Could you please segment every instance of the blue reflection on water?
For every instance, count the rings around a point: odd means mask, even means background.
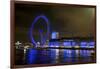
[[[37,63],[41,63],[44,64],[49,63],[50,58],[49,57],[49,51],[47,50],[38,50],[38,54],[37,57],[38,55],[37,59]]]
[[[71,50],[63,50],[63,56],[62,54],[63,60],[64,64],[66,62],[71,62]]]
[[[72,62],[70,63],[79,62],[79,59],[77,55],[76,56],[76,51],[75,50],[71,51],[73,50],[69,50],[61,49],[63,50],[56,49],[42,50],[29,49],[27,52],[27,57],[26,55],[27,59],[26,57],[27,61],[25,62],[28,64],[45,64],[52,63],[50,64],[61,63],[67,63]],[[91,61],[88,59],[88,55],[89,55],[87,50],[81,50],[80,53],[80,55],[82,59],[80,61],[84,62]]]
[[[27,64],[32,64],[36,62],[37,52],[37,50],[33,49],[28,49],[26,57]]]

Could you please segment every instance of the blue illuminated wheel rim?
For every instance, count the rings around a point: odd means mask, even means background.
[[[33,45],[36,46],[36,42],[34,38],[32,33],[33,33],[33,29],[34,29],[34,24],[36,24],[39,19],[43,19],[47,25],[47,33],[46,33],[46,36],[42,38],[45,38],[45,41],[49,37],[49,32],[51,32],[49,31],[50,29],[49,29],[49,21],[48,21],[48,18],[45,15],[41,15],[36,17],[33,21],[31,27],[30,27],[30,32],[29,32],[30,38]],[[46,41],[45,42],[46,42]]]

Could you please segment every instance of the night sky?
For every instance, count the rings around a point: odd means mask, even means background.
[[[95,30],[95,8],[82,7],[74,6],[67,6],[63,5],[58,6],[54,5],[35,4],[31,5],[23,4],[15,4],[15,41],[20,41],[27,42],[31,41],[29,39],[29,30],[32,24],[32,23],[36,16],[43,15],[45,15],[48,19],[50,23],[50,34],[51,36],[51,32],[56,31],[57,33],[58,31],[60,35],[58,36],[63,37],[72,37],[72,35],[73,33],[73,37],[85,37],[94,36]],[[34,38],[38,41],[40,39],[38,29],[40,28],[44,30],[44,34],[43,32],[44,35],[47,30],[46,26],[47,26],[44,20],[42,19],[41,19],[35,24],[33,32],[33,36],[35,36]]]

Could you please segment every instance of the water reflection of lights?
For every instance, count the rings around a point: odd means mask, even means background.
[[[77,58],[81,57],[85,59],[83,60],[89,60],[84,58],[86,57],[90,57],[94,55],[93,54],[96,52],[93,50],[78,50],[64,49],[63,48],[80,48],[84,46],[85,47],[84,45],[86,45],[86,48],[94,48],[94,44],[96,43],[92,42],[86,42],[88,43],[84,42],[80,44],[83,46],[79,46],[78,44],[74,43],[69,43],[67,40],[64,45],[62,41],[62,44],[61,42],[59,43],[60,42],[54,43],[55,42],[52,43],[48,42],[45,47],[45,44],[43,48],[45,48],[47,49],[38,49],[40,50],[32,48],[31,49],[32,46],[26,44],[22,45],[25,51],[24,52],[24,56],[25,58],[24,59],[28,61],[25,63],[29,64],[44,63],[58,63],[63,62],[61,63],[66,62],[76,62],[80,60]],[[48,48],[49,47],[55,47],[57,48],[55,49],[51,49],[53,48],[49,49]],[[59,47],[60,47],[63,49],[57,49]],[[38,47],[41,48],[41,46]],[[92,47],[87,47],[90,46]],[[40,57],[39,55],[40,53]]]

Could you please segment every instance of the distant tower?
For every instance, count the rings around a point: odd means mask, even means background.
[[[54,39],[59,39],[59,32],[52,32],[51,38]]]

